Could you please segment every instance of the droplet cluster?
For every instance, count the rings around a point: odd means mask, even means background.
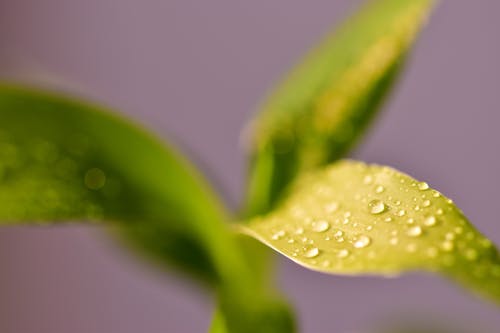
[[[490,244],[468,223],[460,211],[447,199],[424,182],[419,182],[390,168],[363,164],[344,160],[324,171],[311,174],[300,179],[292,194],[279,211],[251,223],[251,228],[264,237],[276,248],[296,261],[311,268],[335,272],[385,272],[393,274],[403,267],[447,267],[465,262],[479,262]]]
[[[107,176],[104,170],[97,165],[89,163],[89,151],[87,139],[77,135],[69,136],[63,142],[57,142],[48,135],[19,135],[16,131],[0,130],[0,201],[4,203],[0,208],[0,218],[4,220],[29,220],[33,219],[43,221],[85,219],[91,220],[98,219],[102,216],[103,208],[93,196],[99,193],[107,196],[111,194],[106,184]]]

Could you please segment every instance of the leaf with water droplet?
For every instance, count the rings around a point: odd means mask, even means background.
[[[242,232],[258,239],[299,264],[314,270],[335,274],[378,274],[392,276],[408,271],[421,270],[441,273],[466,285],[478,292],[500,301],[500,258],[497,250],[488,239],[475,229],[463,214],[451,201],[429,186],[391,168],[347,160],[337,162],[323,169],[310,172],[298,178],[291,188],[287,197],[276,210],[266,215],[252,219],[249,223],[238,226]],[[289,236],[280,239],[272,239],[272,230],[280,229]],[[328,223],[329,229],[318,234],[316,221]],[[337,209],[329,211],[323,208],[331,202],[335,202]],[[379,184],[384,187],[384,191],[377,191],[373,184]],[[298,235],[293,231],[301,229],[302,233]],[[420,210],[412,209],[419,204]]]
[[[335,33],[326,37],[285,79],[262,105],[260,113],[244,133],[250,135],[248,144],[252,154],[247,205],[247,215],[266,212],[276,203],[286,187],[300,172],[330,163],[344,155],[354,144],[370,122],[400,71],[405,58],[419,31],[431,10],[434,0],[381,0],[372,1]]]

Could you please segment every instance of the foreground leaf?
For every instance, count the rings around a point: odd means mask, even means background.
[[[64,222],[71,221],[116,222],[120,232],[135,246],[163,262],[168,261],[211,283],[241,279],[244,264],[224,224],[226,217],[219,203],[199,174],[178,154],[138,128],[116,117],[104,112],[98,107],[36,91],[2,85],[0,89],[0,220],[4,224]]]
[[[500,301],[500,258],[496,248],[470,224],[462,213],[452,202],[426,184],[390,168],[351,161],[340,161],[324,169],[300,177],[291,190],[288,198],[275,212],[253,220],[247,225],[240,225],[242,231],[258,239],[301,265],[314,270],[335,274],[371,274],[394,275],[407,271],[422,270],[442,273],[457,280],[483,294]]]
[[[327,164],[341,157],[348,151],[371,120],[398,73],[403,61],[419,30],[431,10],[433,0],[380,0],[370,2],[357,16],[349,20],[338,33],[328,37],[306,57],[304,61],[291,72],[262,106],[262,112],[251,125],[252,137],[250,142],[252,157],[250,173],[247,215],[267,212],[278,200],[283,190],[300,172]]]

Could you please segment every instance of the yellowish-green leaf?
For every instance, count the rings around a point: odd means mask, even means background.
[[[262,112],[250,126],[251,132],[250,146],[252,154],[247,205],[247,215],[267,212],[277,201],[285,188],[300,172],[327,164],[343,156],[351,147],[369,123],[397,75],[404,59],[432,8],[433,0],[372,0],[356,16],[352,18],[336,33],[326,38],[286,77],[261,107]]]
[[[246,225],[241,225],[242,231],[258,239],[299,264],[311,269],[332,274],[370,274],[393,275],[408,271],[421,270],[441,273],[458,281],[483,294],[500,301],[500,259],[497,250],[490,241],[478,232],[451,200],[429,186],[391,168],[351,161],[340,161],[323,169],[301,176],[292,187],[286,200],[273,212],[265,216],[256,218]]]

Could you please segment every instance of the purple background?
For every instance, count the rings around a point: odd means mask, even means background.
[[[123,113],[140,121],[161,135],[175,138],[199,158],[223,187],[222,192],[234,205],[242,193],[245,162],[238,141],[239,132],[260,98],[277,78],[321,35],[361,1],[343,0],[258,0],[248,1],[214,0],[206,1],[172,0],[0,0],[0,76],[31,81],[50,82],[112,105]],[[420,41],[402,81],[373,129],[354,155],[363,160],[391,165],[428,182],[454,199],[481,231],[500,244],[499,206],[497,200],[500,187],[499,125],[500,41],[500,2],[496,0],[455,0],[442,2]],[[164,275],[128,256],[95,229],[81,227],[48,228],[1,228],[0,233],[0,331],[6,333],[50,332],[54,333],[203,332],[210,321],[212,300],[195,286],[173,274]],[[296,305],[304,333],[351,332],[388,318],[440,318],[459,325],[480,323],[487,332],[497,331],[500,326],[499,310],[492,304],[480,300],[439,278],[413,274],[396,279],[334,277],[307,271],[281,258],[280,284]]]

